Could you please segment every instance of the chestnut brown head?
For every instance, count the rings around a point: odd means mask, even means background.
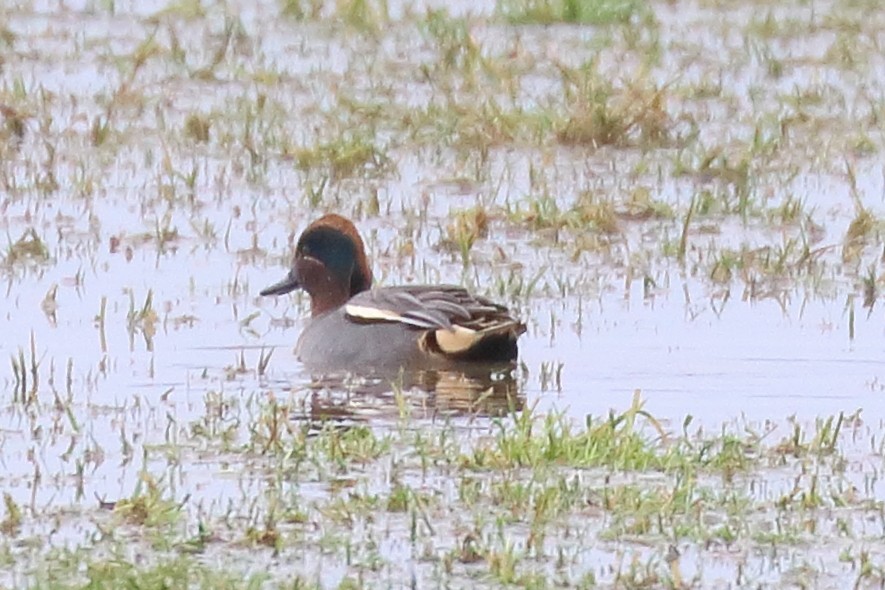
[[[341,306],[353,296],[371,287],[372,279],[362,240],[352,222],[338,214],[328,214],[313,222],[302,234],[298,241],[292,267],[285,279],[261,291],[261,295],[278,295],[287,293],[299,288],[305,290],[311,298],[312,315],[317,315]]]

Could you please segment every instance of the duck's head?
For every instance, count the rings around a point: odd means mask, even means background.
[[[311,315],[317,315],[344,305],[353,295],[371,288],[372,274],[368,264],[362,239],[351,221],[337,214],[327,214],[312,222],[299,238],[291,270],[283,280],[261,291],[261,295],[281,295],[300,288],[306,291],[311,298]]]

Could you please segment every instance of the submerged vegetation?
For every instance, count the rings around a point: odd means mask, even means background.
[[[870,2],[650,2],[635,0],[502,0],[466,5],[376,0],[273,0],[249,4],[175,1],[152,10],[136,2],[98,2],[46,12],[27,0],[0,7],[0,220],[7,240],[0,262],[7,303],[0,349],[9,361],[0,402],[0,588],[228,588],[499,587],[544,588],[881,587],[882,490],[882,298],[885,286],[881,40],[884,25]],[[308,220],[330,209],[358,220],[379,282],[455,282],[508,303],[529,325],[514,374],[480,382],[459,375],[429,374],[414,383],[319,379],[301,372],[291,353],[305,298],[257,301],[255,288],[288,262],[293,241]]]

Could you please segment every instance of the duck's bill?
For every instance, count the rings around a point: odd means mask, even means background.
[[[259,292],[261,296],[280,295],[288,293],[301,287],[299,282],[292,272],[283,279],[283,280],[268,287]]]

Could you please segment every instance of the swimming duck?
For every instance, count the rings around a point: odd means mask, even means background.
[[[411,285],[373,288],[373,277],[365,252],[364,244],[353,222],[337,214],[327,214],[311,223],[298,240],[291,270],[283,280],[261,291],[261,296],[280,295],[302,288],[310,296],[311,316],[295,347],[299,360],[312,369],[357,371],[374,370],[443,368],[477,362],[496,363],[515,361],[517,354],[517,339],[526,329],[524,324],[510,315],[507,308],[454,285]]]

